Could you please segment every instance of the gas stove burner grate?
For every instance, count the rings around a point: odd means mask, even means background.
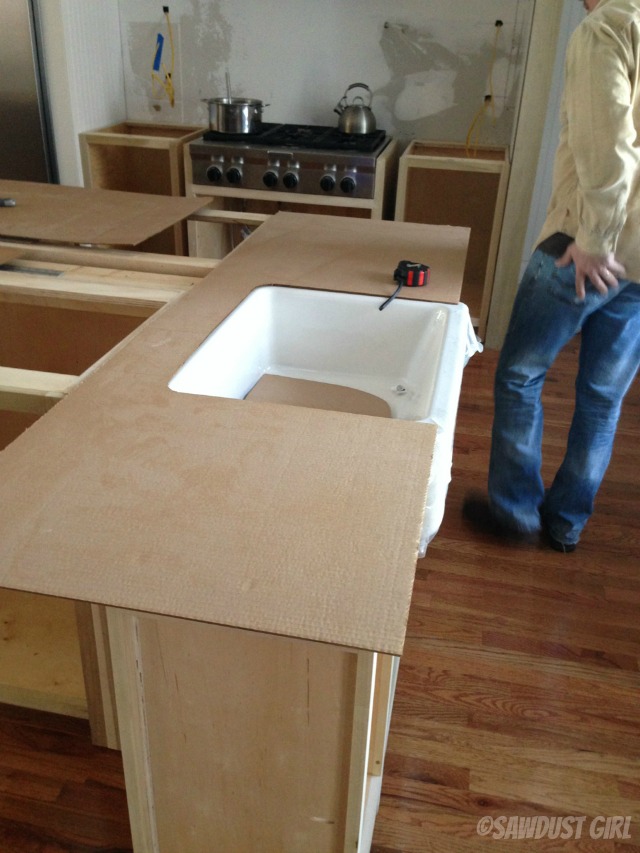
[[[203,140],[211,142],[241,142],[257,144],[269,130],[272,130],[282,126],[277,124],[269,123],[262,123],[255,131],[248,133],[231,133],[212,130],[206,131],[203,135]]]
[[[204,140],[210,142],[240,142],[250,146],[293,148],[308,150],[359,152],[367,153],[375,151],[384,140],[386,135],[385,131],[380,129],[368,134],[344,134],[335,127],[325,126],[263,123],[257,132],[246,134],[232,134],[209,131],[204,133]]]

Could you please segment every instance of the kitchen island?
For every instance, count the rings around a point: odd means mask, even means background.
[[[382,764],[393,690],[393,662],[401,655],[426,500],[436,427],[423,423],[287,405],[173,392],[167,385],[180,366],[251,291],[264,284],[390,296],[394,266],[403,257],[431,264],[430,287],[406,289],[401,298],[457,303],[468,237],[468,230],[278,213],[189,292],[156,314],[56,406],[0,454],[0,586],[68,598],[105,607],[135,850],[144,853],[271,851],[285,853],[366,849]]]

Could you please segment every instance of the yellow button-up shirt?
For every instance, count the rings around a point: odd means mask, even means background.
[[[640,0],[600,0],[599,4],[574,31],[567,48],[560,140],[555,162],[552,194],[539,242],[555,232],[562,232],[574,238],[581,249],[600,256],[612,252],[626,268],[626,277],[640,283]]]

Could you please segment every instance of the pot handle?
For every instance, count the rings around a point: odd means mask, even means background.
[[[355,88],[360,88],[365,89],[369,96],[369,101],[367,107],[371,105],[373,95],[369,86],[363,83],[353,83],[346,88],[343,98],[346,104],[346,100],[348,92]]]

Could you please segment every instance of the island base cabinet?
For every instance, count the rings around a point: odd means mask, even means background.
[[[256,853],[332,853],[364,850],[362,840],[371,834],[363,824],[372,807],[367,798],[372,776],[380,776],[390,705],[391,668],[385,655],[244,630],[110,608],[107,612],[128,801],[135,853]]]

